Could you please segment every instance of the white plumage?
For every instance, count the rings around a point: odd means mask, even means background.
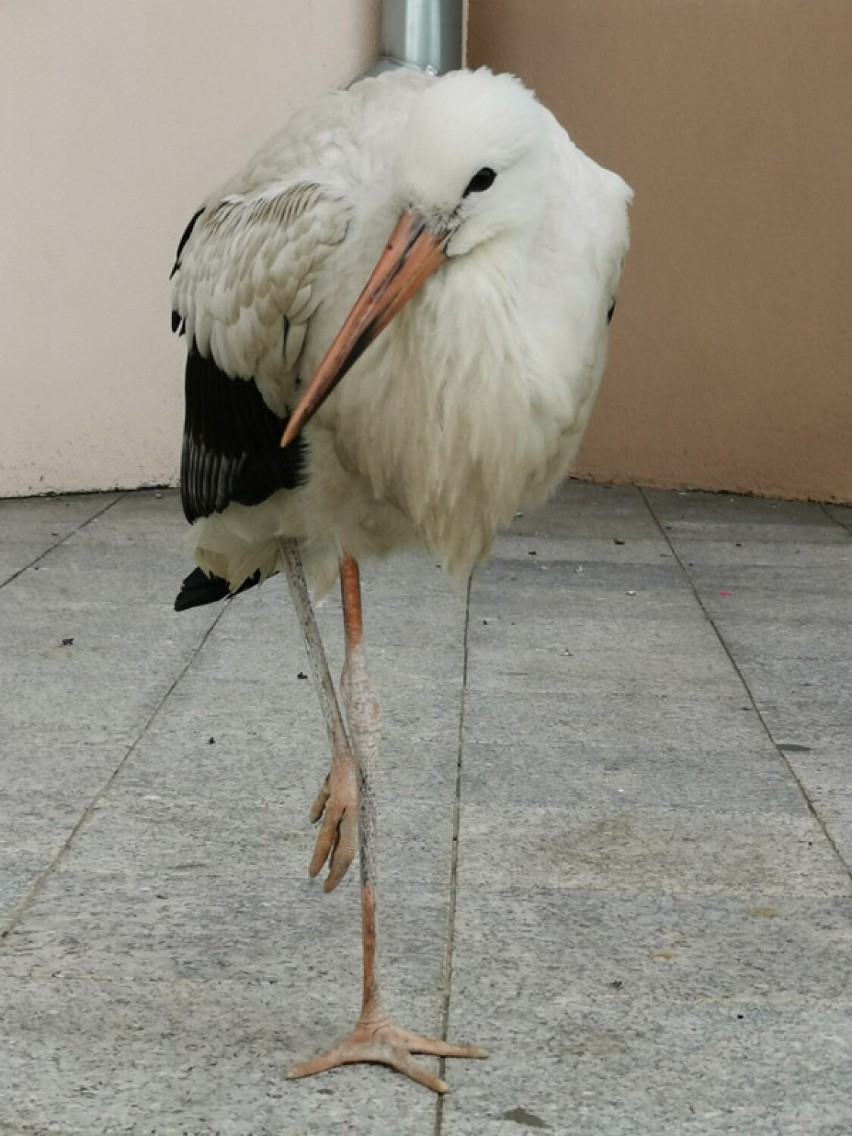
[[[179,258],[172,301],[190,339],[230,377],[255,380],[267,404],[282,417],[292,408],[298,383],[310,376],[348,312],[402,209],[412,206],[433,224],[457,223],[443,265],[380,336],[307,427],[309,475],[305,486],[281,491],[258,506],[233,505],[197,525],[197,561],[236,588],[258,567],[265,576],[277,566],[276,537],[299,538],[308,574],[322,591],[333,582],[343,549],[360,559],[416,543],[426,544],[453,572],[464,573],[487,553],[496,534],[520,506],[541,502],[566,473],[588,420],[605,362],[607,323],[628,242],[626,183],[579,152],[556,121],[516,79],[482,70],[435,78],[399,70],[321,99],[299,114],[255,154],[244,170],[208,199]],[[472,176],[484,166],[498,173],[489,191],[461,197]]]
[[[328,862],[327,891],[337,885],[355,854],[356,816],[360,856],[364,976],[362,1013],[352,1034],[328,1053],[297,1067],[290,1076],[302,1076],[353,1061],[383,1061],[441,1093],[447,1085],[413,1060],[411,1053],[475,1057],[483,1051],[409,1033],[393,1025],[382,1008],[375,971],[375,819],[370,775],[379,736],[379,708],[367,677],[362,642],[358,561],[417,544],[428,546],[454,574],[468,573],[520,507],[541,502],[565,475],[589,418],[604,368],[608,329],[627,245],[629,187],[578,150],[550,113],[516,79],[482,70],[435,78],[411,71],[393,72],[322,99],[297,115],[197,212],[181,241],[174,270],[173,324],[187,336],[186,419],[180,481],[185,510],[195,527],[197,570],[185,582],[177,607],[208,602],[279,569],[286,574],[305,636],[333,751],[332,769],[310,815],[323,821],[310,869],[313,876]],[[346,636],[343,721],[307,597],[302,562],[317,591],[327,589],[340,571]]]

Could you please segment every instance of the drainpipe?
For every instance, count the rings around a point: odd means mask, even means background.
[[[440,73],[461,68],[463,64],[464,0],[383,0],[381,24],[381,58],[364,74],[373,76],[402,66],[434,73]]]

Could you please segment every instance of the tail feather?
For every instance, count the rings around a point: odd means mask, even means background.
[[[179,612],[198,606],[220,601],[257,585],[260,581],[260,571],[255,572],[233,594],[230,590],[227,581],[219,576],[209,575],[200,568],[195,568],[183,581],[179,592],[174,602],[174,609]]]

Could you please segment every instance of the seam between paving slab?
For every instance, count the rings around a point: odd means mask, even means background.
[[[53,551],[63,545],[72,537],[103,515],[127,495],[125,491],[115,496],[115,498],[52,544],[31,561],[0,582],[1,589],[37,565]]]
[[[204,633],[196,646],[141,727],[114,770],[93,796],[59,850],[48,865],[38,874],[33,885],[11,914],[6,925],[0,932],[0,956],[15,930],[41,893],[49,880],[65,858],[75,840],[99,804],[109,792],[154,721],[203,648],[225,611],[224,606]]]
[[[834,524],[840,527],[847,535],[852,536],[852,528],[844,522],[841,518],[834,515],[826,505],[825,503],[820,502],[819,506],[823,514]]]
[[[458,867],[461,815],[461,793],[466,699],[469,657],[470,608],[473,574],[468,577],[466,591],[462,646],[463,652],[461,693],[460,700],[455,787],[453,806],[451,859],[449,887],[449,903],[444,974],[445,984],[441,1017],[441,1037],[447,1040],[449,1025],[452,988],[453,958],[458,886]],[[444,1095],[437,1095],[434,1136],[442,1136]],[[439,1076],[444,1078],[446,1074],[446,1059],[440,1058],[439,1063]]]
[[[767,722],[758,705],[749,685],[724,636],[704,602],[687,567],[653,508],[644,489],[639,486],[639,492],[655,524],[671,552],[694,596],[697,604],[725,653],[766,735],[799,791],[809,811],[847,876],[852,880],[852,868],[837,845],[812,800],[803,782],[785,753],[779,746]]]

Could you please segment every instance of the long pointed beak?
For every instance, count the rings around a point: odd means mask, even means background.
[[[281,445],[286,446],[294,439],[369,345],[413,296],[426,280],[446,259],[445,247],[448,236],[429,233],[423,220],[407,211],[400,218],[391,235],[364,288],[294,408],[281,440]]]

